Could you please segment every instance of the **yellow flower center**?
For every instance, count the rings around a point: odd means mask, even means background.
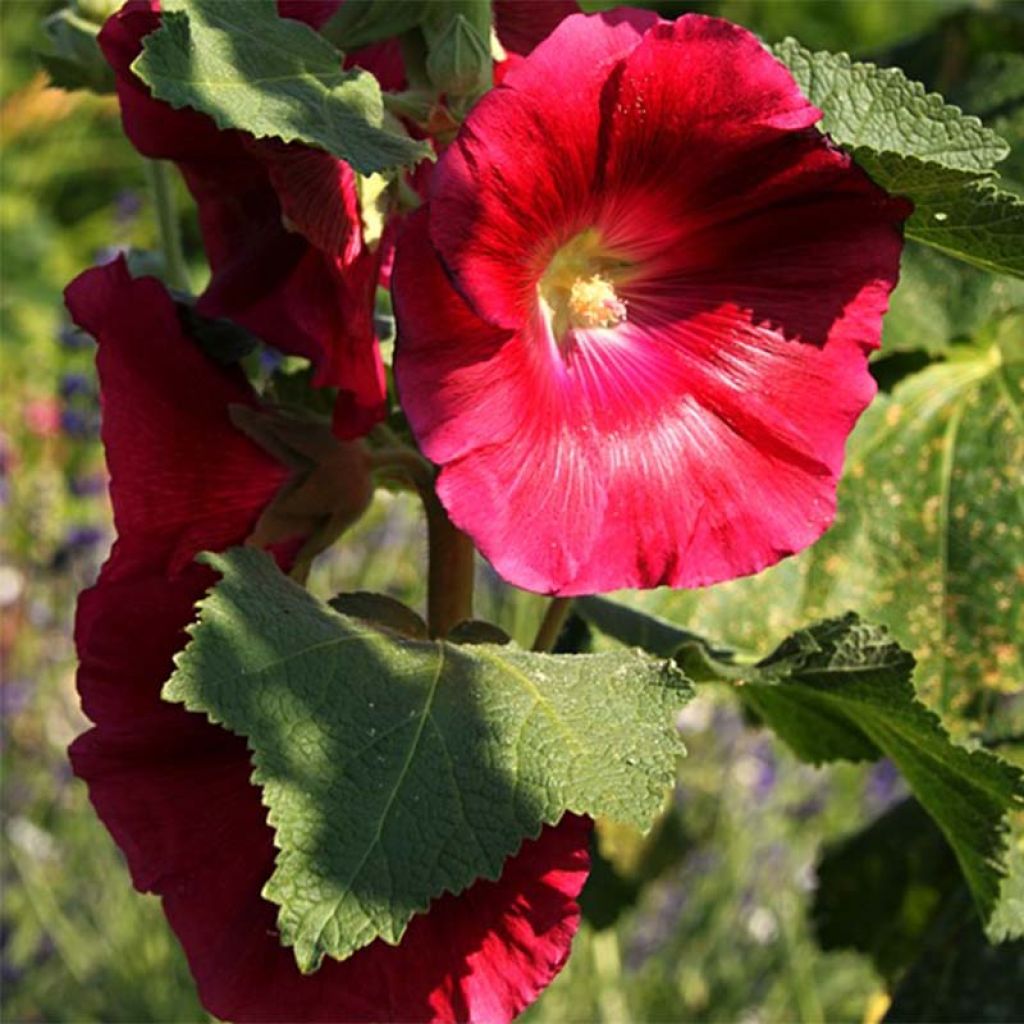
[[[557,342],[562,343],[571,330],[615,327],[627,319],[627,303],[619,295],[617,289],[627,282],[630,275],[631,263],[616,256],[602,241],[596,229],[591,228],[577,235],[555,252],[538,284],[538,298]]]
[[[570,325],[577,327],[598,327],[609,328],[625,320],[627,311],[625,303],[618,297],[612,284],[599,274],[595,274],[587,279],[576,278],[570,289],[568,302]]]

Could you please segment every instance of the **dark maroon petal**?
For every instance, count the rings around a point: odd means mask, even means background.
[[[146,0],[132,0],[103,27],[98,40],[115,72],[125,131],[135,146],[147,156],[177,163],[197,204],[201,230],[212,274],[198,307],[208,315],[233,319],[279,350],[309,358],[316,368],[316,385],[339,388],[342,395],[335,419],[344,436],[356,436],[384,416],[386,401],[383,372],[373,327],[376,276],[368,265],[374,259],[364,246],[354,174],[347,165],[322,152],[266,140],[255,140],[241,132],[218,130],[211,119],[190,109],[177,110],[153,98],[129,68],[141,50],[142,38],[160,26],[159,6]],[[317,24],[332,3],[289,3],[288,15]]]
[[[76,623],[79,692],[95,727],[75,741],[70,752],[76,773],[86,781],[97,811],[124,852],[137,888],[159,894],[187,955],[203,1001],[211,1013],[236,1021],[509,1020],[535,998],[565,962],[580,914],[575,899],[587,875],[590,822],[571,816],[522,846],[497,882],[480,881],[458,897],[445,896],[412,922],[401,945],[374,944],[343,963],[330,962],[312,976],[303,976],[274,933],[275,908],[260,895],[273,867],[275,849],[244,741],[159,697],[198,601],[215,579],[213,572],[191,561],[197,553],[243,543],[285,472],[230,424],[229,406],[255,402],[241,374],[214,364],[182,332],[166,289],[152,278],[133,280],[120,260],[86,272],[68,287],[67,300],[75,321],[95,334],[115,519],[120,535],[96,585],[81,596]]]
[[[495,30],[503,47],[511,53],[526,56],[556,28],[567,17],[580,11],[579,4],[574,0],[495,0],[493,7]]]

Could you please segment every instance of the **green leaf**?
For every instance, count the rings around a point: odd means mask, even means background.
[[[916,208],[904,228],[908,237],[983,269],[1024,277],[1024,199],[995,185],[988,176],[943,168],[909,157],[857,149],[853,155],[874,180],[888,191],[911,197]]]
[[[659,657],[672,658],[677,657],[683,648],[691,645],[706,647],[707,643],[703,638],[668,621],[630,608],[614,601],[599,597],[585,597],[576,599],[575,610],[600,631],[631,647],[638,647]],[[724,660],[730,656],[730,652],[724,649],[710,650]]]
[[[934,927],[923,940],[923,952],[899,983],[884,1021],[892,1023],[953,1024],[969,1021],[979,1024],[999,1024],[1020,1019],[1021,995],[1024,990],[1024,940],[991,946],[971,910],[969,896],[961,890],[949,899]]]
[[[990,941],[1001,942],[1024,939],[1024,816],[1016,816],[1007,859],[1008,871],[1001,888],[999,902],[986,928],[986,934]]]
[[[944,838],[917,801],[910,799],[900,802],[861,831],[826,850],[817,868],[817,883],[812,913],[818,940],[824,950],[855,949],[870,956],[881,974],[890,979],[896,977],[919,954],[921,941],[947,898],[962,884],[954,856]]]
[[[1024,309],[1024,282],[1009,276],[994,276],[952,259],[935,249],[911,241],[906,244],[901,262],[899,283],[892,295],[883,330],[882,359],[894,353],[918,350],[933,353],[944,353],[954,341],[967,341],[989,321],[1000,317],[1017,308]]]
[[[304,972],[316,969],[324,954],[342,959],[378,938],[398,943],[411,917],[444,892],[459,893],[479,878],[497,879],[508,856],[567,811],[628,821],[645,829],[659,812],[682,748],[673,724],[674,713],[690,694],[686,680],[673,665],[633,652],[558,657],[488,644],[465,646],[406,638],[341,615],[283,576],[265,553],[237,548],[223,556],[204,556],[224,577],[200,605],[200,618],[163,694],[247,738],[280,853],[263,895],[279,906],[278,929]]]
[[[360,619],[379,629],[388,629],[414,639],[426,640],[429,635],[427,624],[420,615],[401,602],[391,597],[381,594],[360,591],[340,594],[327,602],[333,609],[351,619]]]
[[[274,0],[183,0],[179,9],[164,13],[161,28],[145,38],[143,51],[132,67],[157,97],[177,108],[188,106],[209,114],[222,129],[241,129],[258,138],[274,137],[287,142],[301,142],[325,150],[346,161],[362,175],[389,170],[432,156],[429,145],[385,129],[380,87],[373,75],[360,69],[342,70],[342,55],[325,39],[303,23],[278,16]]]
[[[892,640],[885,628],[866,625],[851,613],[794,634],[748,675],[748,682],[737,692],[803,760],[814,762],[890,758],[952,846],[983,920],[988,923],[998,903],[1002,878],[1005,874],[1007,815],[1024,808],[1024,773],[983,750],[968,750],[953,743],[938,717],[918,701],[911,681],[913,657]]]
[[[427,0],[346,0],[321,30],[324,36],[343,49],[355,49],[386,39],[396,37],[417,27],[424,16]]]
[[[898,68],[879,68],[872,64],[852,62],[846,54],[812,53],[791,38],[773,46],[773,53],[790,69],[802,91],[824,113],[820,127],[843,147],[912,157],[936,165],[964,171],[987,172],[1010,151],[1005,142],[977,119],[946,103],[938,94],[927,92],[922,84],[908,80]]]
[[[1024,807],[1024,773],[983,750],[969,751],[953,743],[937,716],[918,700],[911,681],[914,660],[883,627],[868,625],[852,613],[794,632],[771,655],[754,664],[740,665],[732,658],[718,658],[708,648],[685,641],[676,656],[690,669],[695,655],[700,659],[696,678],[718,677],[722,681],[744,680],[735,692],[804,760],[816,764],[838,760],[863,761],[889,756],[952,846],[984,921],[990,919],[996,907],[1005,870],[1007,815]]]
[[[998,187],[994,166],[1010,153],[1007,143],[973,116],[966,115],[895,68],[880,69],[870,64],[852,62],[846,54],[811,53],[789,38],[772,50],[790,69],[804,93],[823,113],[821,128],[848,150],[883,189],[912,199],[916,208],[906,227],[907,236],[985,269],[1024,276],[1024,205],[1018,196]]]
[[[72,7],[67,7],[54,12],[42,22],[42,30],[48,42],[49,51],[37,54],[53,85],[66,90],[88,89],[98,94],[114,93],[114,73],[99,48],[97,35],[103,21],[95,22],[83,16]]]
[[[1024,499],[1020,485],[1024,459],[1024,406],[1018,389],[1024,364],[1008,361],[998,346],[963,359],[933,366],[901,383],[889,399],[875,402],[859,427],[839,497],[841,513],[835,527],[806,557],[805,611],[812,616],[851,606],[890,624],[901,642],[913,649],[921,662],[920,680],[925,694],[942,706],[984,715],[985,708],[971,708],[986,690],[993,694],[1024,678],[1024,658],[1018,642],[1024,631],[1024,598],[1019,583],[1019,552],[1024,549]]]

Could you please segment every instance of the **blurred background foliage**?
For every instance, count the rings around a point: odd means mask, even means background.
[[[86,726],[74,696],[72,626],[75,594],[93,579],[111,541],[91,340],[68,326],[60,290],[77,272],[126,248],[153,250],[157,235],[142,162],[124,139],[112,98],[50,88],[37,56],[48,45],[39,23],[59,5],[33,0],[7,0],[0,8],[2,63],[0,238],[2,349],[0,373],[0,629],[3,801],[0,933],[2,1018],[12,1021],[204,1021],[186,966],[154,898],[133,893],[120,856],[67,767],[66,744]],[[593,879],[583,897],[585,920],[567,970],[525,1017],[530,1021],[779,1021],[1008,1020],[1024,1017],[1024,949],[984,945],[945,845],[887,763],[814,769],[799,763],[726,694],[700,696],[679,719],[690,752],[665,817],[646,839],[603,823],[596,838]],[[976,271],[910,245],[875,369],[884,393],[854,437],[839,526],[816,549],[757,578],[702,593],[628,595],[630,602],[762,655],[806,618],[851,606],[891,626],[920,659],[919,687],[958,735],[1022,761],[1021,550],[1019,399],[981,365],[991,351],[1008,352],[1024,338],[1024,285]],[[1015,148],[1004,167],[1008,188],[1024,182],[1024,4],[951,0],[718,0],[704,4],[653,4],[668,16],[695,9],[728,17],[775,41],[791,34],[805,44],[899,66],[999,130]],[[376,589],[418,603],[424,544],[414,504],[384,491],[368,518],[314,570],[317,590]],[[542,612],[538,599],[511,591],[481,566],[479,612],[526,642]],[[180,208],[195,282],[204,274],[194,219],[182,190]],[[592,640],[576,619],[562,642],[578,647]]]

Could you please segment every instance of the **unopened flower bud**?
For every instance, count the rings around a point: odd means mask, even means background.
[[[491,72],[491,56],[488,44],[473,25],[463,15],[459,14],[449,20],[444,29],[431,45],[426,64],[428,75],[437,89],[450,97],[476,97],[488,88]]]

